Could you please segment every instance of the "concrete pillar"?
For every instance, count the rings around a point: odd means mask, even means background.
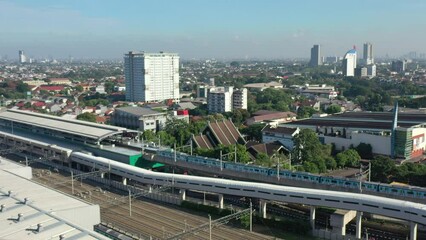
[[[127,185],[127,178],[123,177],[122,178],[122,183],[123,185]]]
[[[356,239],[361,239],[361,238],[362,230],[361,232],[362,226],[362,217],[363,213],[359,211],[357,211],[356,216]]]
[[[151,193],[152,193],[152,185],[149,185],[148,188],[148,192]]]
[[[260,214],[262,218],[266,218],[267,216],[267,202],[264,200],[259,200],[259,202]]]
[[[219,196],[219,209],[223,209],[224,207],[224,198],[223,194],[219,194],[218,198]]]
[[[315,229],[315,220],[316,212],[316,208],[315,206],[311,206],[310,209],[310,224],[313,232]]]
[[[331,215],[330,220],[330,224],[332,228],[332,234],[336,234],[338,237],[343,238],[346,234],[346,224],[356,217],[357,212],[355,211],[340,210],[338,209]]]
[[[102,179],[105,178],[105,172],[101,172],[101,177]]]
[[[182,201],[185,201],[186,199],[186,190],[184,189],[180,189],[180,197]]]
[[[411,222],[410,225],[410,240],[417,240],[417,227],[418,227],[417,223],[413,222]]]

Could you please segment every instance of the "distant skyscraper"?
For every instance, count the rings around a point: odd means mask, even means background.
[[[143,53],[145,52],[139,53],[130,52],[124,56],[124,68],[126,87],[126,101],[141,102],[155,102],[169,100],[179,101],[179,94],[179,56],[174,53]]]
[[[403,73],[406,69],[406,66],[407,60],[399,60],[395,61],[392,61],[391,70],[399,73]]]
[[[24,55],[24,51],[23,50],[19,50],[19,62],[22,63],[26,63],[26,56]]]
[[[348,51],[345,55],[343,59],[343,75],[346,76],[354,76],[354,72],[357,65],[357,53],[355,47],[354,48]]]
[[[367,65],[369,65],[374,63],[373,50],[373,45],[370,43],[364,43],[363,56],[364,63]]]
[[[315,67],[322,65],[321,57],[320,46],[321,45],[314,45],[311,49],[311,53],[310,66]]]

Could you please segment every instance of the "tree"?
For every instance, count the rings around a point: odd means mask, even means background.
[[[179,146],[185,145],[186,143],[190,138],[191,137],[190,126],[188,123],[181,119],[171,118],[169,118],[166,122],[164,130],[166,132],[172,136],[176,139],[176,144]]]
[[[354,167],[359,166],[359,162],[361,158],[356,150],[352,149],[348,149],[336,155],[337,165],[340,167]]]
[[[84,89],[83,86],[79,85],[78,84],[75,88],[75,90],[79,92],[83,92]]]
[[[156,137],[153,131],[149,130],[145,130],[142,134],[142,138],[146,141],[153,141],[157,138]]]
[[[262,139],[262,134],[261,130],[266,126],[266,124],[258,123],[257,124],[253,124],[247,127],[243,128],[240,129],[241,133],[247,135],[247,139],[252,140],[254,140],[260,142]]]
[[[256,156],[256,163],[257,165],[261,165],[265,166],[269,164],[270,163],[270,159],[268,155],[265,153],[258,153]]]
[[[361,157],[361,158],[366,159],[371,159],[373,156],[372,150],[372,146],[369,144],[363,143],[361,143],[355,148]]]
[[[28,85],[29,84],[24,83],[21,81],[19,81],[16,85],[16,91],[20,92],[21,93],[27,93],[25,92],[30,91],[30,89]]]
[[[371,180],[381,182],[388,183],[391,178],[395,174],[396,168],[395,162],[391,159],[387,157],[381,156],[376,156],[371,162]]]
[[[113,92],[114,90],[114,82],[108,81],[106,83],[105,81],[104,87],[106,92],[109,93]]]
[[[341,106],[340,106],[336,104],[334,104],[330,105],[326,110],[326,113],[331,114],[337,113],[341,112]]]
[[[91,122],[96,122],[96,115],[95,115],[91,113],[85,112],[86,113],[79,114],[77,117],[78,120],[81,120]]]
[[[312,160],[316,158],[324,155],[324,149],[316,134],[313,130],[309,129],[302,129],[298,134],[293,137],[294,146],[292,155],[294,158],[295,162],[302,162]]]
[[[337,163],[335,159],[333,157],[329,156],[330,157],[326,157],[325,160],[326,168],[330,170],[332,170],[336,169],[337,165]]]
[[[317,112],[313,107],[307,106],[301,106],[303,107],[299,107],[297,111],[297,116],[299,119],[308,118],[310,117]]]

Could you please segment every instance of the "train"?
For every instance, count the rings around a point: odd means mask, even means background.
[[[410,221],[422,224],[426,224],[426,205],[412,202],[364,194],[345,192],[339,192],[324,190],[305,188],[292,187],[272,184],[250,182],[207,177],[196,176],[158,172],[151,171],[101,157],[94,156],[79,152],[72,152],[70,158],[72,165],[76,166],[75,162],[94,170],[109,169],[111,174],[132,180],[141,183],[151,185],[172,185],[177,188],[183,190],[187,189],[212,193],[230,195],[291,203],[303,204],[313,206],[321,206],[342,209],[347,209],[376,214]]]
[[[426,188],[407,186],[400,186],[374,182],[366,181],[362,181],[355,179],[318,175],[305,172],[301,172],[285,170],[280,170],[279,173],[280,178],[304,181],[326,185],[331,185],[356,189],[360,189],[360,182],[361,184],[361,190],[369,192],[376,192],[407,197],[426,199]],[[195,164],[212,168],[227,169],[234,171],[273,177],[278,175],[277,173],[277,169],[246,164],[223,161],[213,158],[189,155],[185,153],[176,152],[176,161],[184,161],[191,164]],[[163,157],[174,159],[175,155],[172,149],[159,149],[149,148],[151,152]]]

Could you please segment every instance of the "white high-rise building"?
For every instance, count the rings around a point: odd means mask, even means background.
[[[248,95],[246,87],[241,89],[236,89],[233,93],[233,109],[247,109],[247,97]]]
[[[219,113],[230,112],[236,109],[247,109],[247,88],[238,89],[234,89],[231,85],[230,87],[213,87],[209,89],[207,100],[207,105],[209,113]]]
[[[349,50],[345,55],[343,59],[343,75],[346,76],[354,76],[355,74],[355,69],[357,65],[357,53],[355,48],[350,50]]]
[[[179,101],[179,56],[175,53],[166,53],[162,52],[156,53],[138,53],[130,52],[124,56],[124,68],[126,87],[126,101],[139,102],[157,102],[167,100]]]
[[[373,49],[373,45],[370,43],[364,43],[363,55],[363,59],[365,64],[368,65],[374,64]]]
[[[25,54],[24,56],[24,51],[23,50],[19,50],[19,63],[26,63],[27,61]]]
[[[207,106],[209,113],[216,113],[231,112],[233,107],[232,102],[233,87],[213,87],[215,88],[210,88],[207,99]]]

